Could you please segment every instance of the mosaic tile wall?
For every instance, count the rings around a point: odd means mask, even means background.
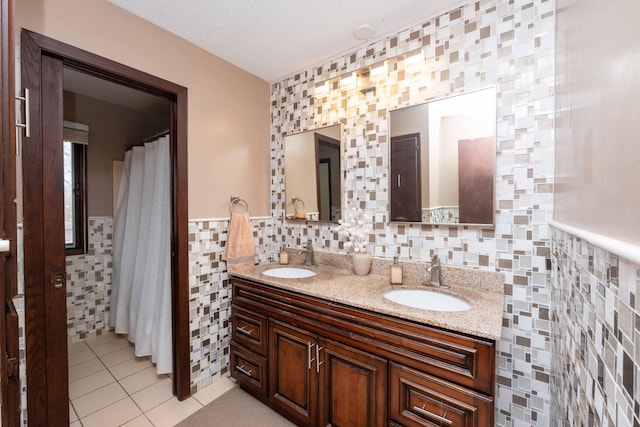
[[[342,244],[330,225],[286,223],[282,221],[285,206],[283,140],[286,135],[339,123],[343,124],[344,196],[346,209],[360,207],[373,217],[374,227],[369,246],[374,255],[389,258],[397,254],[401,260],[426,261],[436,252],[445,264],[503,271],[506,278],[503,335],[498,345],[496,411],[496,426],[549,425],[550,397],[550,276],[545,266],[550,255],[550,236],[547,222],[552,212],[554,151],[553,130],[554,104],[554,0],[493,0],[474,2],[417,25],[328,62],[298,73],[272,85],[271,195],[274,235],[271,250],[272,257],[282,245],[300,247],[311,239],[316,247],[336,251],[342,251]],[[395,109],[489,86],[497,87],[496,228],[450,226],[388,224],[388,112]],[[376,84],[376,90],[361,95],[354,89],[340,89],[340,77],[364,67],[376,67],[383,62],[387,64],[387,73]],[[423,51],[425,61],[404,60]],[[326,87],[322,96],[313,96]]]
[[[88,250],[86,254],[66,257],[68,336],[71,342],[77,342],[92,336],[100,335],[109,329],[108,321],[112,271],[112,251],[113,217],[89,217],[88,222]]]
[[[190,293],[189,309],[191,344],[191,388],[193,393],[205,387],[227,373],[229,365],[230,326],[229,321],[231,301],[231,292],[225,262],[220,260],[227,240],[228,220],[203,220],[189,222],[189,259],[190,277],[189,281]],[[270,218],[252,218],[253,232],[257,255],[256,262],[266,262],[270,260],[268,251],[272,230]]]
[[[640,325],[640,266],[568,233],[553,228],[552,241],[552,303],[551,319],[553,340],[552,355],[552,389],[553,395],[552,412],[556,420],[562,420],[562,426],[640,426]]]

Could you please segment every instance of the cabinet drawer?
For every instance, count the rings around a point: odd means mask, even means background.
[[[389,409],[391,421],[406,426],[442,426],[465,427],[493,426],[493,398],[438,378],[392,362],[390,366]]]
[[[240,307],[233,305],[231,314],[232,328],[232,340],[237,343],[242,345],[266,357],[267,347],[267,318],[259,314],[253,313]]]
[[[230,360],[231,374],[244,389],[253,393],[254,395],[266,398],[267,394],[267,364],[266,359],[243,348],[232,342],[230,348]]]

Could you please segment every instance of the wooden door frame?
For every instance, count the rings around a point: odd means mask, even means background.
[[[321,218],[320,211],[321,213],[321,205],[320,176],[319,166],[320,162],[320,146],[323,145],[330,148],[337,149],[338,153],[338,157],[340,160],[341,155],[340,151],[341,145],[340,141],[323,134],[316,132],[314,136],[315,163],[316,185],[316,199],[319,215],[319,221],[326,221],[330,222],[332,220],[331,215],[331,206],[332,198],[330,199],[329,214],[329,218]],[[338,166],[338,170],[341,170],[341,166],[339,162]],[[331,175],[329,178],[331,183]],[[332,193],[330,189],[330,194]]]
[[[0,238],[10,241],[10,251],[1,254],[0,261],[0,391],[3,405],[0,417],[0,425],[12,427],[20,425],[21,404],[20,385],[18,366],[19,360],[18,316],[12,300],[17,294],[17,225],[15,200],[16,196],[16,171],[15,92],[15,67],[13,19],[14,15],[14,0],[2,0],[0,6],[0,53],[2,70],[0,76],[1,103],[0,108],[0,126],[2,130],[0,145]]]
[[[190,367],[188,243],[187,146],[187,88],[39,34],[22,29],[22,50],[23,86],[31,89],[31,137],[23,139],[23,163],[25,168],[37,168],[42,158],[43,139],[42,122],[45,118],[40,99],[41,93],[41,69],[43,56],[51,56],[60,59],[65,65],[114,82],[167,98],[172,102],[171,120],[172,186],[172,231],[171,236],[172,270],[173,392],[181,401],[190,395]],[[49,285],[44,277],[42,263],[45,234],[42,228],[44,215],[42,195],[37,194],[43,188],[30,188],[26,181],[24,187],[24,230],[25,320],[27,387],[27,406],[29,421],[35,425],[44,425],[55,419],[48,416],[48,408],[63,407],[65,411],[68,406],[68,389],[61,390],[61,384],[52,384],[47,378],[55,378],[54,371],[62,369],[53,362],[62,360],[60,355],[48,348],[46,338],[47,316],[39,311],[44,307],[45,293]]]

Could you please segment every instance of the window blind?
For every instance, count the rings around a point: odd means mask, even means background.
[[[63,134],[63,140],[66,141],[79,144],[88,145],[89,133],[89,126],[82,124],[69,121],[64,121]]]

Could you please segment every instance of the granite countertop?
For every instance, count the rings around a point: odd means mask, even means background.
[[[376,274],[376,268],[368,276],[356,276],[348,269],[325,265],[308,266],[296,265],[281,266],[276,263],[268,263],[232,272],[230,276],[255,281],[279,288],[375,312],[494,340],[500,340],[502,327],[504,294],[499,282],[501,278],[504,284],[503,274],[462,268],[443,267],[442,276],[443,283],[452,285],[450,289],[442,289],[423,284],[405,270],[405,279],[403,285],[390,285],[388,274]],[[420,289],[431,290],[460,297],[472,305],[471,310],[454,312],[441,312],[409,307],[390,301],[383,297],[383,292],[394,289]],[[266,270],[280,267],[299,267],[313,270],[317,275],[308,278],[294,279],[274,278],[261,273]],[[457,280],[463,285],[455,286],[453,280]],[[478,286],[473,288],[474,280]]]

